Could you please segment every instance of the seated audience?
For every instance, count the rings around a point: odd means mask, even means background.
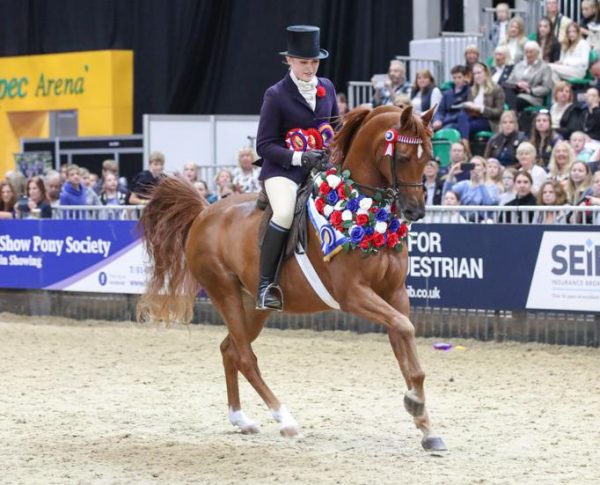
[[[231,171],[227,169],[220,169],[215,178],[216,190],[216,194],[219,200],[222,198],[222,193],[226,192],[225,187],[226,186],[233,183],[233,175]]]
[[[112,173],[107,173],[104,179],[104,186],[102,191],[100,195],[100,200],[103,205],[125,205],[127,198],[127,193],[119,189],[117,177]]]
[[[16,215],[20,218],[52,218],[52,209],[47,199],[45,187],[42,178],[38,176],[34,176],[27,181],[27,196],[20,199],[15,208]]]
[[[542,59],[545,63],[554,63],[560,59],[561,49],[560,43],[554,35],[551,21],[546,17],[542,17],[538,23],[538,27],[537,31],[536,40],[540,46]]]
[[[555,181],[547,180],[541,187],[537,197],[537,206],[557,206],[566,204],[566,194],[561,184]],[[566,213],[563,211],[547,211],[537,213],[535,219],[535,224],[562,224],[566,223]]]
[[[548,180],[555,181],[566,185],[566,182],[569,176],[570,167],[575,161],[575,152],[569,143],[565,141],[559,141],[553,148],[548,167]]]
[[[504,206],[533,206],[537,205],[536,198],[532,191],[533,181],[529,172],[521,171],[515,176],[515,189],[516,197]],[[529,212],[525,215],[520,212],[513,212],[511,213],[503,213],[502,216],[503,222],[516,223],[522,223],[525,218],[531,223],[534,218],[534,212]]]
[[[586,162],[590,161],[594,153],[594,149],[586,148],[586,144],[591,140],[586,134],[581,131],[574,131],[569,138],[569,142],[574,152],[576,160]]]
[[[479,131],[497,131],[500,117],[503,111],[505,97],[502,88],[492,82],[490,72],[487,65],[477,62],[472,66],[473,80],[473,85],[468,96],[468,100],[463,103],[463,108],[459,113],[457,120],[458,129],[464,142],[468,143],[472,136]]]
[[[426,213],[426,215],[423,222],[428,223],[465,223],[467,222],[464,216],[457,210],[455,211],[446,211],[442,212]],[[443,199],[443,206],[460,206],[461,204],[459,194],[451,190],[445,192]]]
[[[530,174],[531,184],[530,189],[535,197],[540,187],[547,178],[547,173],[543,168],[535,163],[536,159],[536,149],[530,142],[522,142],[517,149],[517,155],[520,165],[519,172],[526,172]]]
[[[550,21],[551,21],[554,35],[560,43],[564,42],[566,38],[566,32],[568,25],[573,21],[568,17],[564,16],[559,10],[558,0],[546,0],[545,4],[545,8],[546,14]]]
[[[60,173],[56,171],[52,170],[46,174],[45,179],[45,185],[47,193],[47,197],[49,202],[52,207],[57,207],[60,203],[60,195],[62,184]]]
[[[142,171],[134,177],[128,197],[127,204],[131,204],[134,205],[147,203],[151,192],[154,187],[157,186],[160,180],[164,176],[163,173],[165,162],[165,158],[164,154],[158,151],[155,151],[150,154],[149,161],[149,170]]]
[[[559,141],[563,138],[552,129],[552,121],[550,113],[548,109],[542,109],[535,113],[531,125],[531,130],[530,143],[536,148],[536,163],[545,168],[548,166],[553,147]],[[534,183],[535,181],[535,174],[534,177]]]
[[[581,127],[582,131],[595,141],[600,141],[600,98],[598,89],[594,87],[591,87],[587,89],[585,97],[586,99],[581,119]]]
[[[533,41],[528,41],[525,45],[525,58],[515,65],[511,74],[503,86],[505,90],[506,100],[510,107],[517,110],[519,112],[529,106],[542,106],[547,95],[551,92],[553,85],[552,72],[548,64],[541,59],[539,43]]]
[[[233,182],[238,188],[241,193],[251,193],[260,192],[261,186],[258,178],[260,174],[261,169],[253,164],[258,158],[251,147],[242,147],[238,153],[238,167],[235,168],[233,172]]]
[[[508,28],[508,33],[503,45],[506,45],[509,50],[511,59],[516,64],[522,60],[524,55],[524,47],[527,41],[527,38],[525,34],[525,25],[523,19],[520,17],[514,17],[509,21]]]
[[[489,40],[491,41],[491,45],[495,47],[505,42],[507,36],[508,26],[510,19],[510,8],[508,4],[509,3],[501,2],[496,5],[495,12],[495,19],[492,25],[491,31],[489,34]]]
[[[438,130],[442,128],[458,128],[458,116],[462,109],[462,104],[468,100],[470,89],[465,76],[466,71],[464,66],[458,65],[452,68],[451,71],[453,86],[451,89],[446,90],[443,94],[441,102],[434,116],[433,126],[434,130]]]
[[[456,181],[466,180],[469,179],[469,170],[461,168],[461,164],[468,163],[469,154],[463,142],[456,142],[451,145],[450,154],[449,167],[453,169]],[[443,179],[446,180],[449,168],[446,168]]]
[[[184,164],[183,171],[183,175],[185,179],[186,179],[193,184],[193,183],[197,181],[198,177],[197,168],[196,164],[192,161],[189,161]]]
[[[573,92],[569,83],[565,81],[560,81],[553,87],[553,102],[550,109],[550,113],[552,121],[552,129],[566,138],[570,137],[570,132],[576,130],[580,120],[576,119],[580,115],[578,107],[573,102]]]
[[[578,205],[582,202],[585,192],[591,187],[592,181],[592,175],[588,164],[576,161],[571,165],[568,179],[566,185],[567,201],[568,199],[569,204]]]
[[[488,178],[490,182],[495,184],[498,190],[498,193],[501,194],[504,192],[504,186],[502,178],[504,168],[498,160],[494,158],[487,158],[487,170]]]
[[[521,142],[526,140],[525,135],[518,131],[518,126],[517,117],[514,111],[510,110],[503,112],[500,118],[500,129],[499,133],[495,135],[488,141],[484,154],[484,158],[493,158],[498,159],[503,166],[508,167],[517,165],[518,161],[516,157],[516,149]]]
[[[87,188],[81,183],[80,172],[80,168],[75,164],[67,166],[67,179],[63,184],[59,198],[61,206],[82,206],[87,204]]]
[[[374,107],[382,105],[392,105],[396,96],[400,94],[408,94],[411,89],[411,85],[406,79],[406,69],[404,63],[398,60],[392,60],[391,59],[386,80],[381,84],[374,79],[372,81],[374,89],[373,104]]]
[[[590,24],[593,28],[598,24],[600,19],[598,9],[598,4],[597,0],[582,0],[581,5],[581,14],[579,24],[581,31],[583,37],[590,41],[589,37],[594,38],[594,31],[589,30]],[[593,47],[591,41],[590,43]]]
[[[448,172],[448,176],[443,188],[444,194],[450,190],[455,192],[460,196],[461,205],[497,205],[499,198],[498,191],[495,185],[488,180],[487,175],[487,163],[485,159],[479,156],[474,156],[471,160],[473,167],[470,172],[470,179],[456,182],[454,169],[457,165],[453,165]]]
[[[470,44],[465,47],[464,55],[466,72],[466,76],[470,85],[472,82],[472,69],[475,63],[481,62],[480,59],[480,52],[478,47],[474,44]]]
[[[581,37],[580,27],[576,23],[572,22],[567,29],[567,39],[562,43],[561,56],[559,60],[549,65],[555,76],[561,79],[582,78],[585,76],[589,63],[590,47],[588,42]]]
[[[14,218],[16,201],[17,201],[17,197],[15,192],[11,185],[7,181],[2,181],[0,184],[0,219],[10,219]]]
[[[513,167],[509,167],[504,169],[502,177],[503,186],[504,190],[500,196],[499,201],[499,205],[505,205],[516,197],[514,182],[517,174],[519,173],[517,169]]]
[[[497,46],[494,51],[494,59],[493,66],[491,70],[492,76],[492,81],[501,87],[505,81],[506,82],[512,72],[514,65],[510,56],[510,52],[506,46]]]
[[[207,182],[203,180],[198,180],[193,184],[199,192],[201,196],[205,198],[210,205],[218,200],[217,195],[210,192]]]
[[[416,115],[419,115],[435,105],[439,105],[442,98],[442,92],[435,85],[435,81],[431,73],[427,68],[418,72],[417,73],[414,84],[411,91],[411,97],[410,102]]]
[[[443,189],[443,185],[438,176],[439,172],[439,166],[436,161],[433,160],[426,163],[424,170],[424,183],[423,181],[425,196],[425,204],[429,206],[432,205],[440,205],[441,203]]]
[[[347,98],[345,93],[337,93],[336,95],[336,99],[338,110],[339,116],[342,117],[348,113],[350,112],[349,108]]]

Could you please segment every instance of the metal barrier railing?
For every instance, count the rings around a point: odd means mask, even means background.
[[[434,77],[437,84],[444,82],[441,78],[442,72],[442,63],[440,60],[428,58],[422,58],[407,56],[396,56],[396,59],[402,61],[406,67],[406,78],[413,84],[415,81],[416,73],[424,69],[428,69]]]
[[[465,65],[464,51],[467,46],[473,44],[477,45],[480,52],[480,58],[485,59],[485,53],[489,50],[487,47],[486,37],[482,33],[450,32],[441,32],[441,51],[442,73],[443,79],[440,79],[439,83],[451,79],[450,71],[454,65]]]
[[[476,223],[548,224],[546,216],[551,215],[558,221],[553,224],[564,224],[596,226],[600,229],[600,206],[568,206],[426,206],[426,217],[419,222],[428,223],[457,223],[461,222]],[[61,206],[53,208],[53,219],[102,220],[137,220],[144,206]]]
[[[349,109],[352,109],[358,106],[363,104],[372,103],[374,92],[373,87],[371,82],[367,81],[350,81],[348,84],[348,97],[347,95]]]

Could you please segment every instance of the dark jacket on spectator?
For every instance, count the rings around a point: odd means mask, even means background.
[[[433,194],[432,205],[441,205],[443,192],[443,188],[444,182],[438,179],[435,183],[433,190]],[[427,204],[427,199],[428,189],[426,185],[426,181],[424,180],[424,186],[425,200]]]
[[[544,145],[540,144],[535,146],[536,150],[536,159],[538,164],[545,168],[548,167],[553,148],[557,142],[563,140],[562,136],[558,133],[554,133],[551,139],[548,140]]]
[[[497,84],[500,86],[507,80],[512,72],[514,66],[512,65],[505,65],[502,73],[498,80]],[[492,75],[496,73],[498,71],[498,67],[492,67],[491,72]]]
[[[560,59],[561,51],[561,46],[557,39],[554,36],[552,39],[552,44],[548,56],[543,56],[543,61],[549,63],[554,63]]]
[[[581,119],[582,125],[582,130],[591,138],[597,141],[600,141],[600,107],[595,107],[591,113],[590,113],[586,106],[583,110]]]
[[[132,181],[130,194],[128,194],[127,203],[129,203],[129,195],[134,192],[138,197],[146,199],[149,198],[151,190],[157,185],[162,177],[155,178],[149,170],[145,170],[137,174]]]
[[[573,103],[564,112],[560,120],[560,128],[556,130],[564,139],[568,139],[573,132],[583,130],[582,122],[583,114],[583,108],[581,104]]]
[[[518,164],[516,157],[516,149],[521,142],[527,140],[526,136],[521,132],[516,131],[508,136],[506,136],[501,132],[495,135],[488,141],[484,154],[484,158],[495,158],[499,160],[502,165],[506,167]]]
[[[117,201],[117,205],[125,205],[125,204],[127,200],[127,192],[125,192],[119,189],[117,189],[116,196]],[[100,200],[103,206],[104,205],[108,205],[109,201],[105,192],[100,193]]]
[[[52,208],[49,202],[44,200],[37,203],[37,209],[40,209],[40,218],[52,218]],[[30,214],[30,210],[28,205],[29,199],[25,197],[17,203],[17,207],[21,215],[21,218],[27,218]]]
[[[60,195],[60,205],[86,205],[86,190],[87,190],[83,184],[80,184],[77,190],[71,183],[67,181],[63,184]]]
[[[443,92],[441,103],[434,117],[434,121],[438,120],[441,121],[444,126],[451,123],[457,123],[458,115],[462,110],[459,108],[451,108],[453,106],[467,101],[470,93],[470,87],[466,84],[460,91],[456,92],[454,88],[449,89]]]
[[[526,214],[519,212],[513,213],[505,212],[502,214],[503,218],[502,222],[509,223],[513,222],[516,223],[523,223],[523,217],[527,217],[529,223],[532,223],[535,213],[532,211]],[[531,192],[526,196],[521,198],[517,197],[511,201],[504,205],[508,206],[536,206],[537,202],[536,198]]]

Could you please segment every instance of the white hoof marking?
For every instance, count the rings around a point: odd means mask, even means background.
[[[238,410],[236,411],[229,407],[228,417],[232,425],[239,428],[243,434],[254,434],[260,432],[260,427],[258,423],[248,418],[242,410]]]
[[[281,405],[279,410],[270,410],[272,416],[277,422],[281,424],[280,432],[283,436],[290,437],[300,437],[301,433],[299,425],[295,419],[287,409],[285,405]]]

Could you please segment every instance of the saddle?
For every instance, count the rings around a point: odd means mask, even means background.
[[[302,185],[298,188],[293,220],[283,254],[283,261],[293,256],[297,248],[299,242],[303,248],[307,248],[307,225],[306,221],[307,213],[307,202],[308,198],[311,194],[311,182],[312,178],[308,177]],[[263,242],[267,227],[272,217],[273,212],[267,195],[263,183],[256,203],[256,207],[264,212],[259,228],[259,247],[261,247]]]

